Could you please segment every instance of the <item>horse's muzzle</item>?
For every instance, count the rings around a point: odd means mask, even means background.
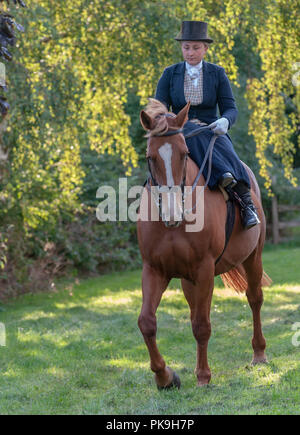
[[[180,221],[164,221],[165,226],[168,228],[176,228],[180,226],[182,222],[182,220]]]
[[[161,186],[159,192],[160,201],[159,205],[161,218],[167,228],[176,228],[182,223],[183,219],[183,196],[181,186],[175,186],[171,187],[165,186]]]

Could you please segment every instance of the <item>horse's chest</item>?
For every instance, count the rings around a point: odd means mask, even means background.
[[[166,275],[174,277],[184,277],[190,274],[190,269],[192,264],[195,265],[195,260],[197,263],[197,253],[195,248],[189,239],[176,235],[176,237],[172,234],[168,234],[159,240],[153,240],[148,251],[149,259],[153,267],[156,267],[165,273]]]

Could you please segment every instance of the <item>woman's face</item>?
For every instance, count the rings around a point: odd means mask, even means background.
[[[182,41],[181,44],[182,51],[184,60],[190,64],[191,65],[196,65],[201,62],[201,61],[204,57],[207,51],[208,47],[207,45],[200,41]]]

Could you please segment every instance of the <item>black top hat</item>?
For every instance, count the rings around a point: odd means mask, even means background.
[[[208,43],[212,43],[214,41],[207,34],[207,23],[202,21],[182,21],[181,27],[181,31],[180,32],[174,39],[178,41],[203,41]]]

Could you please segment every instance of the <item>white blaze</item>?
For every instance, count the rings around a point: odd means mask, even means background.
[[[161,197],[162,217],[165,222],[172,222],[175,224],[176,221],[182,221],[182,211],[183,207],[182,202],[182,195],[180,186],[175,186],[174,180],[172,172],[172,144],[166,143],[160,147],[158,151],[161,157],[164,162],[166,173],[167,186],[161,186],[159,189],[159,193]]]
[[[170,187],[174,186],[174,181],[172,171],[171,158],[172,160],[172,145],[168,143],[166,143],[158,149],[159,153],[164,162],[166,171],[167,185]]]

